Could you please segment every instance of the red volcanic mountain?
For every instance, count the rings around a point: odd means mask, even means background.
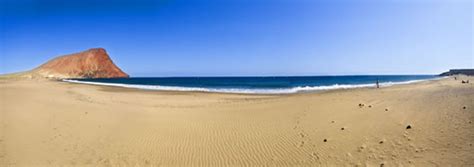
[[[37,76],[49,78],[54,78],[58,79],[67,78],[125,78],[130,76],[125,73],[119,68],[115,65],[109,56],[103,48],[94,48],[86,51],[81,52],[73,54],[61,56],[51,60],[35,69],[29,72],[33,76]]]

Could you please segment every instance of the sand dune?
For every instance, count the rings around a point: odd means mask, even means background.
[[[246,95],[185,92],[161,92],[96,86],[39,80],[20,80],[0,79],[0,160],[1,166],[154,166],[218,166],[235,165],[260,166],[264,165],[277,166],[383,166],[474,166],[474,134],[472,121],[474,121],[474,84],[461,84],[459,80],[447,79],[376,89],[370,88],[287,95]]]

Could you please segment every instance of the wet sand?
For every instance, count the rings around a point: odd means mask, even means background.
[[[43,80],[13,79],[0,79],[0,162],[1,166],[204,166],[246,165],[251,166],[263,165],[278,166],[339,166],[343,165],[354,166],[474,166],[474,96],[474,84],[461,84],[461,78],[474,81],[474,77],[458,76],[458,80],[451,78],[383,88],[367,88],[286,95],[246,95],[188,92],[163,92],[77,84]]]

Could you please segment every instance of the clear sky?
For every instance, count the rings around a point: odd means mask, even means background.
[[[107,0],[100,1],[86,0],[0,0],[0,73],[7,73],[31,69],[56,56],[72,53],[95,47],[104,47],[116,64],[132,76],[203,76],[244,75],[338,75],[363,74],[436,74],[452,68],[474,68],[473,39],[473,2],[469,0],[276,0]]]

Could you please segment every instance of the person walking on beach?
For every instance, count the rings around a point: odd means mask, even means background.
[[[379,88],[379,79],[377,77],[376,84],[376,88]]]

